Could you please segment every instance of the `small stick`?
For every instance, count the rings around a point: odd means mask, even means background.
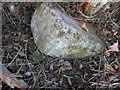
[[[17,80],[17,78],[12,75],[0,61],[0,76],[1,80],[11,87],[12,88],[16,88],[14,87],[21,88],[27,88],[27,84],[22,80]]]
[[[12,64],[19,54],[22,48],[20,48],[20,49],[17,53],[12,60],[7,66],[7,67],[11,65]]]

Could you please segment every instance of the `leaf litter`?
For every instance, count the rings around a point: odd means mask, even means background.
[[[3,60],[2,62],[13,75],[19,79],[23,79],[28,85],[29,87],[27,88],[44,88],[61,89],[65,88],[67,89],[72,88],[70,89],[89,88],[116,88],[120,87],[120,56],[118,48],[118,43],[115,43],[120,39],[118,35],[119,34],[119,30],[118,26],[120,25],[119,20],[120,12],[117,11],[120,9],[120,2],[112,3],[108,4],[110,5],[108,9],[103,10],[94,16],[86,16],[89,15],[89,4],[87,3],[76,2],[62,3],[58,3],[56,2],[58,6],[64,12],[73,17],[77,20],[83,21],[84,20],[91,23],[95,26],[98,26],[98,30],[96,31],[97,35],[101,37],[106,47],[105,51],[110,54],[107,55],[104,51],[102,55],[97,55],[93,57],[86,58],[80,59],[72,59],[74,60],[51,57],[50,57],[41,53],[40,54],[41,58],[33,54],[33,52],[36,52],[36,48],[31,31],[30,24],[31,18],[35,10],[41,3],[31,3],[27,2],[25,3],[16,2],[12,3],[2,3],[3,5],[3,19],[2,23],[3,27],[2,38],[3,36],[2,42]],[[2,88],[5,89],[8,87],[4,82]],[[14,67],[18,67],[16,69],[16,71]],[[16,12],[18,13],[13,13]],[[79,18],[82,17],[84,18]]]

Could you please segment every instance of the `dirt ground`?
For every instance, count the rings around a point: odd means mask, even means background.
[[[103,53],[95,56],[82,59],[74,59],[70,60],[70,59],[57,58],[48,56],[43,54],[39,51],[37,49],[34,43],[30,25],[32,16],[35,10],[41,3],[20,3],[15,2],[17,3],[2,3],[3,7],[2,14],[2,42],[3,58],[2,62],[7,68],[11,73],[13,76],[20,80],[22,79],[23,80],[28,84],[28,88],[34,88],[55,89],[71,89],[76,90],[82,88],[110,88],[108,89],[116,88],[120,88],[120,53],[118,52],[111,52],[105,53],[105,51],[109,49],[108,47],[112,45],[118,41],[120,39],[118,33],[119,35],[120,30],[118,26],[120,26],[120,2],[114,3],[110,3],[110,8],[102,11],[97,14],[97,16],[92,19],[86,20],[94,25],[98,27],[98,30],[96,31],[98,36],[100,36],[103,41],[105,45],[105,49]],[[79,8],[76,6],[80,4],[80,2],[78,3],[72,2],[74,3],[57,3],[57,4],[63,11],[69,15],[70,15],[79,20],[82,20],[86,18],[82,17],[84,18],[78,18],[83,15],[81,15],[78,10]],[[2,89],[5,90],[12,90],[9,86],[4,83]],[[16,87],[15,90],[17,89]]]

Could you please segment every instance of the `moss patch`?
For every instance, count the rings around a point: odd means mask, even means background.
[[[69,27],[68,34],[71,34],[71,29]]]
[[[57,23],[53,23],[55,24],[53,25],[55,30],[55,28],[58,29],[60,28],[60,25]]]
[[[53,12],[51,12],[51,15],[53,16],[57,15]]]
[[[61,31],[58,33],[58,37],[61,37],[65,35],[65,32]]]
[[[80,40],[80,36],[77,32],[77,34],[74,34],[74,38],[77,38],[75,39]]]
[[[75,58],[87,56],[88,52],[87,52],[89,48],[83,48],[80,46],[78,46],[68,45],[68,53],[67,57],[70,58]]]

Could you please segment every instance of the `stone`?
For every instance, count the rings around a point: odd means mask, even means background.
[[[40,52],[53,57],[70,58],[82,58],[95,55],[101,53],[104,47],[104,46],[100,38],[95,34],[93,29],[95,29],[90,24],[86,24],[86,26],[89,31],[90,32],[86,32],[79,24],[80,24],[78,21],[74,20],[74,18],[61,11],[58,7],[54,5],[49,3],[49,4],[44,3],[35,11],[31,21],[31,28],[33,35],[35,43]]]

